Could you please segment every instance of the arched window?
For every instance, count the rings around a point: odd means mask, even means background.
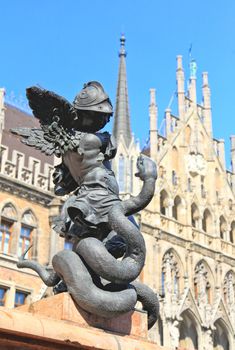
[[[211,231],[212,233],[212,226],[211,228],[212,222],[212,217],[210,211],[207,209],[205,209],[203,214],[202,223],[202,228],[204,232],[208,232]]]
[[[177,220],[179,220],[180,216],[180,210],[181,202],[181,198],[178,196],[176,196],[174,200],[174,204],[172,210],[173,219],[174,218]]]
[[[199,211],[197,206],[194,202],[191,206],[191,223],[194,228],[198,228],[199,218]]]
[[[231,224],[230,230],[229,234],[230,242],[233,243],[235,242],[235,222],[234,220]]]
[[[120,192],[124,192],[125,190],[125,163],[124,156],[121,154],[119,157],[118,172],[118,176],[119,188]]]
[[[226,239],[225,235],[226,235],[227,228],[227,224],[225,218],[222,216],[220,216],[219,221],[220,237],[222,239]]]
[[[29,247],[33,242],[33,238],[35,237],[35,229],[37,225],[36,220],[31,210],[27,210],[23,215],[22,217],[20,234],[18,246],[18,255],[21,256]],[[27,251],[26,258],[28,258],[34,256],[35,256],[36,249],[35,245],[28,253]]]
[[[216,329],[215,329],[214,333],[213,342],[213,349],[216,350],[228,350],[233,349],[230,347],[229,340],[229,333],[224,321],[221,318],[217,320],[214,325]]]
[[[181,314],[181,317],[182,321],[180,322],[179,333],[179,347],[183,349],[198,349],[198,337],[196,317],[193,315],[191,311],[187,310]]]
[[[167,215],[168,199],[168,195],[166,191],[164,190],[163,189],[160,193],[160,213],[163,215]]]
[[[9,203],[4,206],[1,212],[0,233],[0,251],[5,254],[10,254],[12,251],[12,246],[13,246],[12,242],[14,238],[13,235],[13,230],[14,222],[17,221],[17,214],[16,210],[13,205]]]

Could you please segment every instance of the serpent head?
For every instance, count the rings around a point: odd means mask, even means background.
[[[148,179],[149,178],[157,179],[157,172],[156,165],[154,161],[148,157],[142,154],[138,157],[137,162],[137,167],[138,171],[135,175],[141,179],[143,181]]]

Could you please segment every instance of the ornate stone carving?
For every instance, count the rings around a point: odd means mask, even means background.
[[[201,262],[196,266],[195,271],[195,275],[194,280],[195,286],[196,298],[200,307],[204,308],[206,304],[207,305],[209,301],[208,298],[208,291],[210,288],[210,283],[208,279],[208,272],[203,262]]]

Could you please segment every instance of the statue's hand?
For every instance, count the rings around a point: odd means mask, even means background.
[[[147,180],[149,178],[157,179],[157,170],[155,162],[153,160],[146,156],[141,154],[138,158],[137,161],[137,166],[138,172],[134,175],[138,177],[143,181]]]

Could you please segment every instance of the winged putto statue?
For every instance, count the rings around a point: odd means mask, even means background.
[[[104,317],[111,318],[134,309],[137,299],[141,302],[144,310],[148,311],[148,323],[149,329],[156,322],[159,310],[158,300],[154,292],[147,286],[136,280],[144,266],[146,253],[145,244],[143,237],[132,215],[146,207],[153,197],[157,175],[155,163],[148,157],[140,155],[137,162],[138,175],[143,182],[142,189],[138,196],[122,201],[119,197],[119,188],[114,174],[110,165],[110,160],[115,157],[116,147],[114,138],[107,132],[100,131],[108,122],[113,113],[111,101],[99,82],[91,81],[86,84],[72,103],[53,92],[37,87],[31,87],[26,90],[27,97],[34,116],[40,120],[40,128],[15,128],[10,131],[22,136],[22,142],[43,152],[47,155],[53,154],[61,159],[61,163],[55,167],[53,178],[55,186],[55,194],[59,196],[69,195],[56,222],[54,228],[57,233],[73,243],[73,250],[64,250],[56,254],[52,260],[53,271],[49,270],[37,262],[25,259],[27,251],[19,258],[18,267],[22,268],[26,267],[35,270],[47,286],[52,286],[55,293],[68,291],[78,306],[90,313]]]

